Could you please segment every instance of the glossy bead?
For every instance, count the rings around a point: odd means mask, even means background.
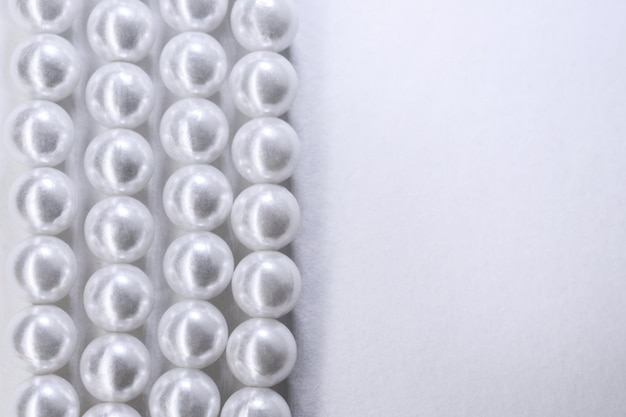
[[[161,350],[165,357],[177,366],[191,368],[203,368],[215,362],[221,355],[225,349],[228,338],[228,328],[224,317],[220,311],[207,301],[189,300],[176,303],[166,311],[160,321],[158,329],[158,339]]]
[[[24,164],[37,167],[44,166],[53,166],[63,162],[69,153],[74,143],[74,126],[72,120],[65,110],[56,104],[48,101],[30,101],[14,109],[7,118],[5,125],[5,144],[12,157]]]
[[[43,234],[57,234],[67,229],[74,219],[77,208],[77,197],[73,182],[62,172],[52,168],[37,168],[22,175],[16,179],[9,193],[9,206],[14,218],[22,228],[32,233]]]
[[[99,191],[108,195],[125,194],[134,194],[144,189],[152,176],[154,165],[154,157],[151,147],[143,137],[134,131],[123,129],[113,129],[98,135],[87,147],[84,160],[84,166],[86,175],[91,184]]]
[[[178,170],[169,178],[164,187],[163,200],[166,214],[173,223],[185,229],[192,230],[211,230],[222,224],[227,217],[231,208],[233,199],[231,187],[225,176],[217,169],[208,165],[189,165]]]
[[[12,350],[28,371],[36,374],[51,373],[65,366],[76,349],[77,338],[75,325],[67,313],[55,306],[31,306],[18,313],[12,320],[9,326],[9,332]]]
[[[159,3],[162,16],[168,25],[179,31],[192,31],[209,32],[217,28],[223,20],[226,14],[228,7],[228,0],[196,0],[192,1],[186,0],[160,0]]]
[[[154,293],[152,283],[143,271],[131,265],[123,264],[113,264],[100,269],[93,274],[86,284],[83,298],[85,310],[92,322],[105,330],[113,332],[127,332],[135,329],[144,324],[151,312],[154,302]]]
[[[203,372],[198,370],[177,368],[169,371],[164,374],[157,380],[152,388],[149,399],[150,417],[217,417],[220,407],[220,393],[214,381]]]
[[[232,145],[232,157],[234,165],[239,174],[252,183],[279,183],[284,181],[292,175],[297,165],[300,151],[300,144],[298,136],[292,127],[281,119],[273,118],[257,118],[248,122],[241,127],[234,137]]]
[[[96,5],[90,15],[87,24],[87,38],[92,48],[99,57],[109,61],[124,61],[135,62],[144,58],[149,52],[154,42],[156,33],[155,26],[150,9],[139,0],[104,0]]]
[[[75,49],[69,42],[60,36],[45,34],[30,37],[17,46],[12,57],[11,67],[14,79],[18,87],[26,94],[33,98],[54,101],[60,100],[70,95],[79,81],[81,73],[81,62]]]
[[[298,84],[298,80],[295,70],[289,61],[279,54],[272,52],[254,52],[245,56],[235,64],[230,75],[229,83],[234,105],[245,115],[252,118],[266,116],[280,116],[289,110],[295,98]]]
[[[149,211],[141,202],[129,197],[112,197],[101,201],[94,205],[88,214],[85,221],[85,236],[87,244],[94,255],[108,262],[121,262],[128,263],[133,262],[144,256],[151,245],[154,234],[154,221]]]
[[[68,29],[72,24],[79,10],[80,4],[80,0],[9,0],[9,10],[15,22],[23,28],[32,32],[51,33],[61,33]]]
[[[86,91],[86,101],[89,112],[96,121],[108,127],[115,127],[134,128],[145,122],[152,110],[154,103],[154,91],[151,79],[142,69],[132,64],[120,62],[114,62],[101,67],[92,75],[87,84]]]
[[[286,378],[294,367],[297,351],[294,337],[286,326],[274,319],[258,318],[253,318],[242,323],[233,331],[229,339],[226,350],[227,363],[234,376],[245,385],[257,387],[268,387],[278,384]]]
[[[16,389],[12,416],[19,417],[78,417],[80,412],[80,406],[78,397],[76,392],[72,385],[64,379],[55,375],[45,375],[32,377],[21,383]]]
[[[252,250],[278,250],[290,243],[294,238],[298,230],[300,218],[300,212],[298,204],[294,196],[284,187],[271,184],[258,184],[249,187],[239,194],[233,204],[231,215],[231,223],[234,233],[240,242]]]
[[[101,403],[89,409],[82,417],[141,417],[139,413],[134,409],[126,404],[116,403]]]
[[[172,242],[165,253],[163,264],[163,272],[166,280],[171,288],[177,293],[185,297],[207,300],[216,296],[223,292],[231,281],[234,265],[233,255],[227,243],[218,236],[209,232],[198,232],[184,235]]]
[[[287,403],[279,394],[272,390],[267,388],[253,388],[247,387],[241,389],[233,394],[225,403],[219,417],[291,417],[291,412]]]
[[[237,266],[232,278],[232,289],[235,301],[242,310],[251,317],[280,318],[292,310],[296,303],[301,290],[301,275],[295,263],[288,257],[280,252],[266,251],[258,251],[246,256]]]
[[[212,36],[199,32],[185,32],[174,37],[164,46],[160,59],[160,72],[164,84],[173,94],[184,97],[192,96],[197,97],[207,97],[217,92],[221,86],[227,74],[227,61],[225,53],[221,45]]]
[[[97,338],[86,347],[82,355],[80,363],[80,372],[83,383],[88,392],[99,400],[113,402],[126,402],[138,396],[146,386],[150,376],[150,358],[148,350],[139,340],[131,335],[121,334],[108,334]]]
[[[234,37],[243,47],[251,51],[263,50],[279,52],[290,46],[298,30],[298,17],[293,2],[289,0],[235,0],[231,14],[231,25]]]
[[[160,137],[164,149],[171,158],[181,163],[211,163],[222,154],[229,140],[229,128],[227,119],[221,109],[216,105],[208,100],[193,98],[187,98],[179,101],[170,106],[163,116],[160,126]]]
[[[65,297],[69,292],[76,281],[77,267],[76,259],[73,251],[67,244],[58,238],[47,236],[33,236],[19,243],[10,253],[7,260],[7,274],[17,285],[20,296],[32,303],[54,303]]]

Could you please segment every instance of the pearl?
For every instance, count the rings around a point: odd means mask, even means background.
[[[127,334],[118,333],[101,336],[90,343],[85,349],[80,361],[80,373],[83,384],[89,393],[101,401],[120,402],[126,402],[138,396],[146,386],[150,376],[150,358],[149,353],[145,346],[136,338]]]
[[[21,311],[14,317],[9,325],[9,332],[12,350],[29,372],[39,374],[50,373],[58,370],[67,364],[75,350],[77,338],[75,325],[67,313],[55,306],[31,306]]]
[[[232,157],[236,170],[247,180],[253,183],[279,183],[284,181],[292,175],[298,163],[300,148],[299,138],[294,130],[288,123],[276,118],[258,118],[248,122],[241,127],[234,137],[232,147]]]
[[[164,84],[173,94],[185,97],[189,96],[202,97],[207,97],[217,92],[221,86],[227,74],[227,59],[223,48],[214,38],[207,34],[198,32],[185,32],[174,37],[164,46],[160,59],[160,72]]]
[[[229,140],[229,126],[226,117],[220,108],[208,100],[193,98],[189,98],[178,101],[165,112],[160,125],[160,137],[164,149],[171,158],[181,163],[210,163],[217,159],[223,152]]]
[[[16,179],[9,193],[9,208],[14,218],[22,228],[32,233],[54,235],[67,229],[74,219],[77,208],[77,197],[73,182],[63,173],[53,168],[37,168],[22,175]]]
[[[240,193],[233,204],[231,215],[231,223],[234,233],[241,243],[251,250],[278,250],[290,243],[294,238],[298,230],[300,219],[300,212],[298,204],[294,196],[284,187],[272,184],[257,184],[249,187]]]
[[[134,409],[126,404],[116,403],[101,403],[89,409],[82,417],[141,417],[139,413]]]
[[[128,263],[133,262],[144,256],[152,243],[154,232],[154,221],[149,211],[141,202],[129,197],[112,197],[101,201],[94,205],[88,214],[85,221],[85,236],[87,244],[94,255],[108,262],[123,262]]]
[[[103,66],[96,70],[87,83],[86,92],[86,101],[89,112],[96,121],[108,127],[116,127],[135,128],[146,121],[152,110],[155,101],[152,80],[142,69],[133,64],[121,62],[115,62]]]
[[[169,178],[164,187],[163,198],[165,212],[173,223],[185,229],[196,230],[211,230],[222,224],[226,219],[231,208],[233,199],[231,187],[225,176],[215,167],[207,165],[189,165],[178,170]]]
[[[254,52],[245,56],[236,63],[230,75],[229,82],[234,104],[242,113],[251,118],[266,116],[279,116],[288,111],[295,99],[298,82],[295,70],[289,61],[277,53],[271,52]]]
[[[207,301],[189,300],[176,303],[166,311],[160,321],[158,329],[158,341],[162,352],[166,358],[177,366],[191,368],[204,368],[215,362],[221,355],[225,349],[228,338],[228,328],[224,317],[220,311]]]
[[[113,332],[127,332],[135,329],[144,324],[152,310],[154,299],[154,293],[152,283],[143,271],[131,265],[119,264],[107,266],[95,272],[88,281],[85,288],[83,298],[85,310],[91,321],[105,330]]]
[[[269,416],[276,417],[291,417],[291,413],[288,404],[279,394],[272,390],[267,388],[253,388],[247,387],[241,389],[233,394],[225,403],[221,412],[220,417],[265,417]]]
[[[194,31],[209,32],[217,28],[223,20],[226,14],[228,7],[228,0],[196,0],[192,1],[186,0],[159,0],[161,14],[168,25],[179,31]]]
[[[10,253],[7,260],[7,276],[17,284],[20,296],[32,303],[54,303],[65,297],[69,292],[76,281],[77,269],[77,262],[73,251],[67,244],[58,238],[47,236],[33,236],[19,243]]]
[[[37,167],[44,166],[53,166],[63,162],[69,153],[74,143],[74,126],[72,120],[65,110],[56,104],[48,101],[31,101],[17,107],[10,113],[6,121],[4,130],[6,147],[12,157],[24,164]]]
[[[231,13],[231,25],[235,39],[245,48],[251,51],[264,50],[278,52],[283,50],[290,46],[298,31],[298,17],[292,0],[236,0]]]
[[[164,374],[157,380],[152,388],[149,399],[149,408],[151,417],[217,417],[220,406],[220,396],[218,388],[212,379],[200,370],[176,368],[169,371]]]
[[[263,318],[253,318],[242,323],[233,331],[228,341],[226,352],[227,363],[234,376],[245,385],[257,387],[269,387],[277,384],[284,380],[290,373],[295,363],[297,351],[295,339],[287,327],[276,320]]]
[[[163,272],[166,280],[171,288],[177,293],[185,297],[207,300],[216,296],[223,292],[231,281],[234,265],[234,261],[232,253],[227,243],[217,235],[207,232],[198,232],[184,235],[172,242],[165,254],[163,264]]]
[[[136,132],[124,129],[113,129],[98,135],[87,147],[84,160],[85,173],[89,181],[97,190],[108,195],[123,194],[134,194],[145,188],[152,176],[154,165],[154,158],[152,150],[147,141]]]
[[[72,24],[79,10],[80,4],[79,0],[10,0],[8,3],[10,12],[15,22],[21,27],[32,32],[53,33],[61,33],[68,29]]]
[[[79,417],[80,407],[78,396],[74,388],[64,379],[55,375],[45,375],[32,377],[21,383],[16,389],[12,415],[16,417]]]
[[[232,281],[232,289],[235,301],[242,310],[251,317],[280,318],[292,310],[296,303],[301,290],[301,275],[295,263],[285,255],[279,252],[265,251],[258,251],[246,256],[238,265],[234,273]]]

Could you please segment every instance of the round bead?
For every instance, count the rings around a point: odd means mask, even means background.
[[[278,250],[290,243],[294,238],[298,230],[300,218],[300,212],[298,204],[294,196],[284,187],[272,184],[258,184],[249,187],[240,193],[233,204],[231,215],[231,222],[234,233],[241,243],[252,250]]]
[[[291,413],[288,404],[279,394],[272,390],[267,388],[253,388],[247,387],[241,389],[233,394],[225,403],[221,412],[220,417],[264,417],[268,416],[277,417],[291,417]]]
[[[253,317],[279,318],[291,311],[297,302],[301,289],[301,275],[295,263],[285,255],[279,252],[267,251],[258,251],[246,256],[238,265],[234,273],[232,281],[232,289],[235,301],[244,312]]]
[[[95,272],[88,281],[85,288],[83,301],[86,312],[91,321],[105,330],[115,332],[127,332],[135,329],[144,324],[152,310],[154,299],[154,293],[152,283],[143,271],[131,265],[120,264],[107,266]]]
[[[86,101],[89,112],[96,121],[108,127],[116,127],[135,128],[146,121],[154,105],[154,94],[152,80],[142,69],[133,64],[118,62],[103,65],[92,75],[87,84],[86,91]]]
[[[20,359],[27,370],[36,374],[50,373],[58,370],[67,364],[75,350],[77,338],[75,325],[70,317],[57,306],[31,306],[21,311],[14,317],[9,326],[9,331],[11,346],[15,355]]]
[[[150,376],[150,358],[148,350],[139,340],[132,336],[125,334],[109,334],[99,337],[90,343],[84,350],[80,363],[80,372],[83,383],[88,392],[99,400],[114,402],[126,402],[138,396],[145,387]]]
[[[251,51],[264,50],[278,52],[283,50],[290,46],[298,31],[298,17],[292,0],[236,0],[231,13],[231,25],[234,37],[243,47]]]
[[[89,409],[82,417],[141,417],[139,413],[134,409],[126,404],[116,403],[101,403]]]
[[[65,230],[69,227],[75,216],[77,208],[77,197],[73,182],[62,172],[52,168],[37,168],[22,175],[15,180],[9,194],[9,206],[15,220],[27,231],[38,234],[57,234]]]
[[[218,388],[212,379],[202,371],[191,369],[183,369],[179,368],[170,370],[161,376],[155,383],[151,391],[149,401],[150,417],[217,417],[220,407],[220,396]]]
[[[223,48],[214,38],[207,34],[198,32],[185,32],[174,37],[164,46],[160,59],[160,72],[164,84],[173,94],[185,97],[189,96],[202,97],[207,97],[217,92],[221,86],[227,74],[227,59]]]
[[[241,127],[234,137],[232,147],[232,158],[236,169],[245,179],[253,183],[279,183],[287,179],[293,174],[298,162],[300,150],[299,138],[294,130],[288,123],[276,118],[258,118],[248,122]]]
[[[56,104],[48,101],[30,101],[18,107],[10,113],[5,124],[5,143],[12,157],[22,163],[33,166],[53,166],[63,162],[69,153],[74,143],[74,126],[72,120],[65,110]]]
[[[161,121],[160,130],[161,141],[164,149],[171,158],[182,163],[211,163],[222,154],[229,140],[229,128],[227,119],[221,109],[216,105],[208,100],[193,98],[187,98],[179,101],[172,105],[165,113]]]
[[[10,12],[14,20],[19,26],[32,32],[51,33],[60,33],[68,29],[72,24],[79,10],[80,1],[76,0],[10,0],[8,3]]]
[[[16,417],[78,417],[80,410],[79,400],[76,391],[67,381],[57,375],[34,376],[21,383],[16,389],[12,415]]]
[[[154,221],[149,211],[141,202],[129,197],[111,197],[97,203],[89,212],[85,221],[85,236],[87,244],[92,252],[98,257],[108,262],[121,262],[128,263],[133,262],[144,256],[151,245],[154,233]]]
[[[266,116],[279,116],[288,111],[295,99],[298,82],[295,70],[289,61],[279,54],[272,52],[254,52],[245,56],[235,64],[230,75],[229,82],[234,104],[245,115],[252,118]]]
[[[226,14],[228,7],[228,0],[196,0],[192,1],[184,0],[159,0],[161,14],[168,25],[179,31],[192,31],[209,32],[217,28],[223,20]]]
[[[224,240],[212,233],[206,232],[198,232],[184,235],[172,242],[165,254],[163,264],[163,272],[166,280],[171,288],[177,293],[185,297],[207,300],[216,296],[223,292],[230,282],[233,273],[234,263],[232,252]]]
[[[7,260],[7,275],[17,283],[20,296],[32,303],[54,303],[65,297],[73,286],[76,280],[77,270],[77,264],[74,253],[68,245],[58,238],[47,236],[33,236],[19,243],[10,253]]]
[[[217,169],[208,165],[189,165],[178,170],[169,178],[164,187],[163,200],[166,214],[173,223],[185,229],[192,230],[211,230],[222,224],[227,217],[232,205],[233,197],[230,185],[225,176]]]
[[[161,350],[165,357],[177,366],[191,368],[203,368],[215,362],[221,355],[225,349],[228,338],[228,330],[226,321],[221,312],[207,301],[190,300],[176,303],[166,311],[160,321],[158,329],[158,339]]]
[[[108,195],[125,194],[134,194],[145,188],[152,175],[154,166],[154,157],[151,147],[143,137],[134,131],[123,129],[113,129],[98,135],[87,147],[84,160],[84,166],[86,175],[91,184],[99,191]]]
[[[295,339],[287,327],[276,320],[263,318],[253,318],[242,323],[233,331],[228,341],[226,352],[227,363],[234,376],[245,385],[257,387],[268,387],[278,384],[288,376],[295,364],[297,351]]]
[[[151,10],[139,0],[106,0],[97,4],[90,15],[87,24],[87,37],[91,46],[98,56],[110,61],[126,61],[135,62],[144,58],[150,50],[154,42],[156,32]]]

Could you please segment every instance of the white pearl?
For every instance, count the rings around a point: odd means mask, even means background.
[[[298,230],[300,219],[300,209],[294,196],[284,187],[272,184],[257,184],[249,187],[240,193],[233,204],[231,215],[231,224],[234,233],[241,243],[251,250],[278,250],[290,243],[294,238]]]
[[[79,400],[75,389],[64,379],[55,375],[45,375],[32,377],[21,383],[16,390],[12,416],[19,417],[78,417],[80,410]]]
[[[87,244],[94,255],[108,262],[123,262],[128,263],[133,262],[144,256],[152,243],[154,232],[154,221],[148,209],[139,201],[129,197],[111,197],[97,203],[89,212],[85,221],[85,236]]]
[[[196,0],[192,1],[186,0],[159,0],[161,14],[168,25],[179,31],[192,31],[209,32],[217,28],[223,20],[226,14],[228,7],[228,0]]]
[[[234,266],[234,261],[232,253],[227,243],[217,235],[209,232],[198,232],[184,235],[171,243],[165,254],[163,264],[163,272],[166,280],[171,288],[177,293],[185,297],[200,299],[211,299],[224,291],[230,282]]]
[[[83,301],[86,312],[91,321],[105,330],[115,332],[127,332],[135,329],[144,324],[151,312],[154,302],[154,293],[152,283],[143,271],[131,265],[123,264],[113,264],[100,269],[93,274],[85,286]]]
[[[77,196],[73,182],[62,172],[52,168],[37,168],[22,175],[15,180],[9,194],[9,207],[15,219],[21,227],[32,233],[45,234],[57,234],[67,229],[74,219],[77,208]]]
[[[143,137],[134,131],[123,129],[113,129],[98,135],[87,147],[84,160],[84,166],[86,175],[91,184],[100,192],[111,195],[120,194],[134,194],[144,189],[152,176],[154,165],[154,157],[151,147]]]
[[[154,91],[151,79],[143,70],[136,65],[122,62],[116,62],[102,66],[92,75],[87,84],[86,91],[86,101],[89,112],[96,121],[108,127],[116,127],[135,128],[146,121],[152,110],[154,103]]]
[[[171,158],[182,163],[211,163],[222,154],[229,140],[229,126],[225,115],[217,105],[207,100],[195,98],[187,98],[179,101],[170,106],[163,116],[160,126],[160,137],[164,149]]]
[[[264,50],[279,52],[290,46],[298,31],[298,17],[292,0],[236,0],[231,13],[231,25],[234,37],[243,47],[251,51]]]
[[[23,28],[32,32],[51,33],[61,33],[68,29],[72,24],[79,10],[80,0],[9,0],[9,9],[12,16],[16,23]]]
[[[101,403],[89,409],[82,417],[141,417],[139,413],[134,409],[126,404],[116,403]]]
[[[89,393],[101,401],[120,402],[126,402],[138,396],[146,386],[150,376],[150,355],[145,346],[136,338],[127,334],[118,333],[100,336],[89,344],[83,352],[80,363],[80,371],[82,382]]]
[[[225,349],[228,338],[228,328],[224,317],[220,311],[207,301],[187,300],[173,305],[165,312],[160,321],[158,329],[158,341],[162,352],[169,361],[180,367],[195,368],[203,368],[215,362],[221,355]]]
[[[220,393],[214,381],[203,372],[198,370],[177,368],[169,371],[162,375],[155,383],[152,388],[149,399],[150,417],[217,417],[220,407]]]
[[[77,335],[75,325],[67,313],[55,306],[31,306],[18,313],[12,320],[9,326],[9,332],[12,350],[28,371],[38,374],[50,373],[58,370],[67,364],[76,348]]]
[[[164,46],[160,59],[160,72],[164,84],[173,94],[185,97],[189,96],[202,97],[207,97],[217,92],[221,86],[227,74],[227,59],[223,48],[214,38],[207,34],[198,32],[185,32],[174,37]]]
[[[220,417],[291,417],[291,412],[287,403],[279,394],[272,390],[267,388],[255,388],[245,387],[234,393],[225,403],[221,412]]]
[[[135,62],[144,58],[150,50],[154,42],[156,32],[154,23],[150,9],[139,0],[105,0],[96,5],[89,17],[87,24],[87,37],[91,46],[98,56],[109,61],[126,61]]]
[[[10,113],[5,124],[5,144],[12,157],[22,163],[33,166],[53,166],[63,162],[69,153],[74,143],[74,126],[72,120],[65,110],[56,104],[48,101],[30,101],[18,107]]]
[[[233,68],[229,80],[230,88],[234,104],[245,115],[252,118],[266,116],[279,116],[289,110],[296,96],[298,81],[295,70],[289,61],[279,54],[272,52],[253,52],[240,59]]]
[[[273,118],[257,118],[248,122],[241,127],[234,137],[232,145],[232,158],[236,169],[245,179],[253,183],[279,183],[284,181],[292,175],[297,165],[300,151],[300,144],[298,136],[292,127],[281,119]]]
[[[301,275],[295,263],[285,255],[279,252],[267,251],[258,251],[246,256],[237,266],[233,275],[232,288],[234,298],[239,307],[247,314],[253,317],[279,318],[291,311],[297,302],[301,289]]]
[[[19,243],[10,253],[7,260],[7,275],[17,284],[20,296],[33,303],[54,303],[65,297],[69,292],[76,281],[77,269],[77,262],[73,251],[67,244],[58,238],[47,236],[33,236]]]
[[[192,230],[211,230],[222,224],[227,217],[231,208],[233,199],[231,187],[224,174],[214,167],[209,165],[189,165],[178,170],[169,178],[164,187],[163,198],[165,212],[173,223],[185,229]]]
[[[287,327],[275,319],[257,318],[252,318],[239,325],[232,333],[228,341],[226,352],[227,363],[234,376],[245,385],[257,387],[269,387],[278,384],[288,376],[295,364],[297,351],[295,339]]]

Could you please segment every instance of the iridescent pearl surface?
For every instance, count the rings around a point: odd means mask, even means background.
[[[82,417],[141,417],[139,413],[134,409],[126,404],[116,403],[101,403],[89,409]]]
[[[32,32],[51,33],[60,33],[68,29],[73,22],[80,8],[80,0],[8,0],[9,10],[14,20],[19,26]]]
[[[178,368],[169,371],[162,375],[155,383],[150,393],[149,406],[151,417],[217,417],[220,407],[220,393],[214,381],[201,370]]]
[[[179,31],[192,31],[209,32],[217,28],[223,20],[226,14],[228,7],[228,0],[159,0],[161,14],[168,25]]]
[[[267,388],[255,388],[245,387],[234,393],[225,403],[219,417],[291,417],[291,413],[288,404],[279,394],[272,390]]]
[[[64,379],[55,375],[45,375],[32,377],[21,383],[17,388],[15,392],[15,398],[12,409],[13,413],[12,416],[19,417],[78,417],[80,412],[80,406],[78,397],[74,388]]]
[[[235,0],[231,14],[231,25],[234,37],[243,47],[251,51],[264,50],[279,52],[290,46],[298,31],[298,17],[293,2],[289,0]]]

